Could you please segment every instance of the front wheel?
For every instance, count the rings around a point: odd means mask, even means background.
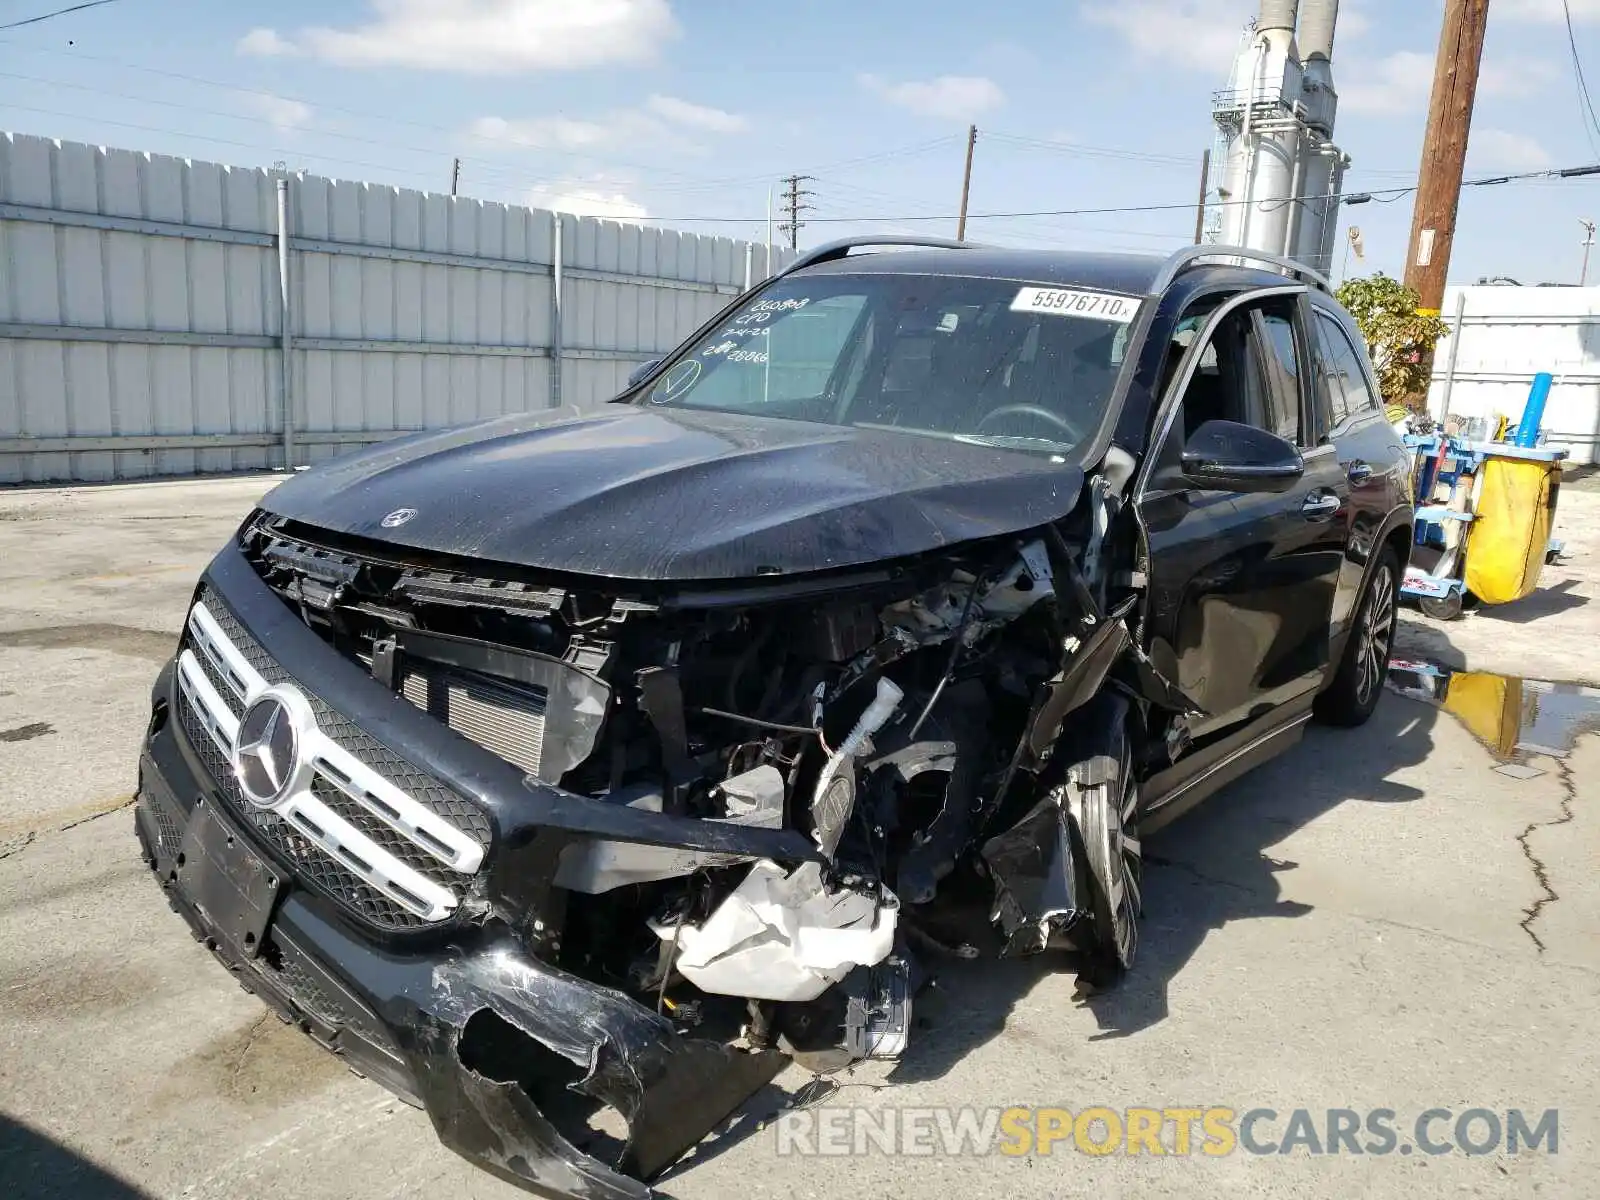
[[[1383,688],[1393,648],[1400,579],[1399,562],[1393,548],[1386,548],[1373,568],[1360,601],[1338,670],[1329,686],[1317,699],[1315,714],[1330,724],[1348,727],[1363,725],[1375,710]]]
[[[1086,973],[1096,985],[1109,985],[1132,967],[1138,947],[1138,925],[1142,912],[1142,847],[1139,835],[1139,792],[1132,745],[1125,717],[1106,730],[1099,754],[1073,764],[1066,787],[1069,807],[1086,861],[1092,928],[1091,965]]]

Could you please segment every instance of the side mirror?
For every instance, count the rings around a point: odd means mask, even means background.
[[[1304,461],[1296,446],[1275,434],[1241,423],[1224,420],[1210,420],[1201,425],[1184,447],[1182,454],[1183,474],[1197,486],[1219,490],[1254,493],[1287,491],[1304,476]]]
[[[635,387],[659,367],[663,359],[659,358],[654,358],[638,366],[629,374],[626,385],[628,389]]]

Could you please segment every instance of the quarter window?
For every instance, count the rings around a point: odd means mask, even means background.
[[[1263,348],[1268,381],[1265,428],[1292,443],[1298,442],[1300,431],[1300,354],[1292,319],[1286,312],[1263,310],[1259,314],[1258,336]]]
[[[1331,412],[1331,425],[1337,426],[1351,417],[1374,411],[1377,407],[1358,353],[1342,325],[1326,313],[1319,311],[1317,315],[1319,373],[1323,378]]]

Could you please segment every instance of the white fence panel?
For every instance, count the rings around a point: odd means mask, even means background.
[[[305,174],[283,177],[260,170],[7,134],[0,137],[0,483],[125,478],[284,466],[287,434],[294,463],[317,462],[396,434],[562,404],[592,407],[616,394],[635,365],[665,353],[745,288],[768,275],[765,246]],[[280,243],[284,238],[289,262],[287,376],[293,417],[286,431]],[[288,228],[279,230],[279,182],[286,183]]]
[[[1549,371],[1555,379],[1541,425],[1549,445],[1567,447],[1574,465],[1600,462],[1600,288],[1483,286],[1447,289],[1444,314],[1453,331],[1437,348],[1429,408],[1437,417],[1448,414],[1466,418],[1505,416],[1515,423],[1522,414],[1535,374]],[[1462,313],[1460,331],[1455,330],[1458,313]]]

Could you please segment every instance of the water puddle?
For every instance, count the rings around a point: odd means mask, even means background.
[[[1457,671],[1429,662],[1394,659],[1386,681],[1390,691],[1439,705],[1459,720],[1493,755],[1507,765],[1504,774],[1531,769],[1514,765],[1531,756],[1567,757],[1582,735],[1600,732],[1600,689],[1577,684],[1525,679],[1483,672]]]

